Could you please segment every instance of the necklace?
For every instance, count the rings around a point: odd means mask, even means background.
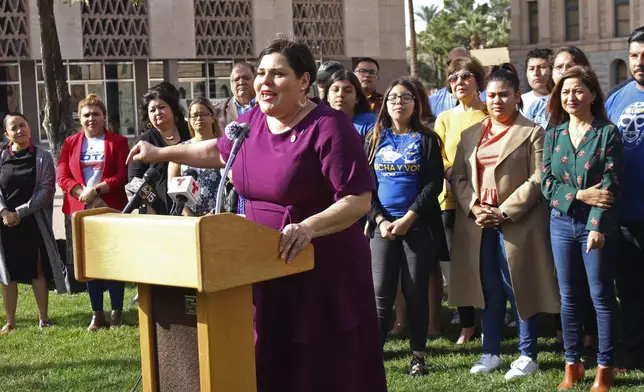
[[[577,148],[578,145],[581,140],[586,133],[589,128],[590,127],[583,127],[581,131],[569,129],[569,133],[571,141],[574,147]]]
[[[169,137],[165,136],[163,137],[167,140],[173,140],[175,136],[173,135]]]

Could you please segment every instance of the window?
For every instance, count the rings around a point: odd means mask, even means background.
[[[529,43],[534,44],[538,43],[539,37],[538,11],[538,1],[528,1],[528,13],[529,35]]]
[[[565,18],[566,28],[566,41],[576,41],[580,39],[580,24],[579,1],[577,0],[566,0]]]
[[[630,24],[630,13],[629,0],[615,0],[614,6],[615,22],[615,37],[622,37],[630,35],[631,31]]]
[[[19,65],[16,63],[5,63],[0,65],[0,122],[8,112],[21,112],[20,75]]]
[[[620,59],[616,59],[611,65],[611,74],[612,72],[611,78],[612,86],[617,85],[625,81],[628,77],[628,71],[626,63]]]
[[[134,71],[132,62],[66,62],[65,66],[67,71],[72,113],[76,129],[81,129],[77,111],[78,103],[91,93],[96,94],[106,105],[108,113],[108,119],[114,127],[116,132],[126,136],[135,136],[137,118],[136,109],[138,101],[134,94]],[[39,109],[39,123],[42,123],[45,104],[45,90],[41,63],[36,64],[38,105]],[[40,126],[40,141],[47,140],[44,129]]]

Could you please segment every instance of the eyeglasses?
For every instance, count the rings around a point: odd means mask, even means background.
[[[464,71],[460,74],[456,73],[449,75],[448,80],[451,83],[455,83],[458,81],[459,77],[465,82],[470,80],[473,76],[474,75],[470,72],[468,71]]]
[[[201,119],[206,118],[212,116],[212,114],[210,113],[193,113],[195,114],[190,114],[190,119]]]
[[[357,73],[364,76],[374,77],[377,76],[377,72],[376,70],[372,70],[361,68],[355,70],[355,73]]]
[[[395,103],[397,102],[399,98],[403,104],[408,104],[414,102],[414,96],[411,94],[405,94],[399,95],[391,94],[387,96],[387,101],[390,103]]]

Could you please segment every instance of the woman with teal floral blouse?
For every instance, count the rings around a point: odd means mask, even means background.
[[[550,228],[553,253],[561,295],[561,314],[566,363],[565,376],[557,390],[568,390],[583,379],[584,369],[580,361],[582,345],[581,323],[583,318],[583,285],[588,285],[597,316],[598,336],[598,350],[596,379],[591,391],[607,391],[612,384],[614,343],[613,319],[616,303],[613,287],[613,273],[607,244],[617,226],[619,186],[619,179],[623,165],[623,146],[617,127],[609,122],[604,109],[604,98],[595,73],[588,68],[574,67],[566,71],[555,87],[549,106],[549,113],[554,124],[559,124],[549,130],[545,138],[541,187],[544,195],[550,201],[551,211]]]

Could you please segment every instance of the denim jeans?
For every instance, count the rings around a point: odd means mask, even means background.
[[[104,280],[89,280],[87,283],[88,291],[93,312],[98,312],[103,311],[103,292],[106,287],[109,291],[112,310],[122,310],[124,299],[124,290],[125,284],[124,282]]]
[[[606,236],[606,243],[603,249],[596,249],[586,252],[588,233],[585,220],[577,220],[554,209],[551,212],[550,228],[552,248],[561,297],[561,315],[566,362],[571,363],[580,360],[582,349],[582,322],[584,318],[584,285],[589,286],[591,298],[597,314],[598,348],[597,364],[604,366],[612,366],[614,359],[614,317],[616,306],[616,301],[613,286],[613,262],[611,257],[610,236]]]
[[[481,278],[485,300],[485,308],[482,313],[482,329],[484,334],[483,345],[483,354],[500,355],[506,309],[506,300],[509,301],[515,318],[519,337],[519,350],[521,354],[537,361],[538,320],[537,314],[525,320],[520,320],[517,309],[507,258],[502,230],[493,228],[488,228],[483,230],[481,246],[480,268]]]
[[[397,291],[399,273],[401,273],[401,288],[407,305],[410,331],[410,346],[413,351],[424,351],[426,347],[429,312],[428,290],[430,273],[436,261],[434,255],[431,237],[427,229],[412,226],[406,235],[397,237],[392,240],[382,238],[379,228],[375,230],[374,235],[370,242],[372,257],[372,270],[380,330],[381,341],[383,345],[392,322],[392,310]]]
[[[615,275],[615,280],[621,307],[621,330],[625,352],[629,360],[638,362],[640,366],[644,364],[644,287],[642,286],[644,274],[644,221],[624,223],[616,235],[617,255],[615,259],[616,268]]]

